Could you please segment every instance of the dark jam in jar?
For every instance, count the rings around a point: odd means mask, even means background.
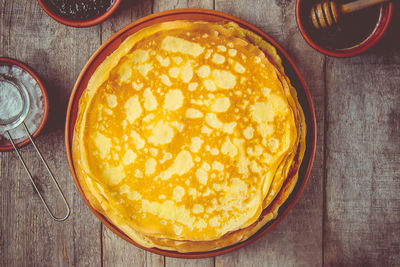
[[[89,20],[98,17],[103,14],[113,5],[115,0],[46,0],[47,5],[53,12],[62,17],[69,20],[74,20],[78,21],[85,20]]]
[[[373,32],[379,20],[381,10],[379,5],[371,7],[352,13],[343,15],[339,20],[338,25],[325,29],[315,29],[312,24],[310,17],[304,18],[305,23],[304,24],[305,29],[311,38],[319,45],[330,50],[345,50],[361,43],[369,37]],[[312,6],[322,1],[303,1],[308,3],[307,4],[304,9],[309,11],[305,12],[308,16]],[[337,0],[337,4],[344,4],[355,0]]]

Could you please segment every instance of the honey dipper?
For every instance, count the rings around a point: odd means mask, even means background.
[[[374,5],[390,1],[391,0],[359,0],[341,5],[331,0],[327,0],[312,7],[310,14],[313,26],[317,29],[324,29],[332,26],[338,23],[338,21],[343,14],[351,13]]]

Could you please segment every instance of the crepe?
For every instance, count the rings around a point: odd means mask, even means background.
[[[213,250],[245,240],[274,218],[296,183],[298,170],[305,150],[305,130],[304,116],[289,78],[285,74],[279,57],[274,48],[259,37],[233,23],[219,24],[202,22],[174,21],[154,25],[129,36],[94,72],[80,100],[78,118],[74,129],[73,146],[73,162],[81,187],[92,206],[106,217],[118,228],[141,245],[185,252]]]

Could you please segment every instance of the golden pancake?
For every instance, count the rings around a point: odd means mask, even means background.
[[[297,181],[297,173],[305,150],[305,129],[304,116],[297,99],[296,93],[284,71],[275,49],[256,35],[233,24],[217,24],[201,22],[175,21],[153,25],[130,36],[97,68],[81,98],[73,141],[73,162],[82,188],[90,203],[116,226],[141,245],[185,252],[213,250],[245,240],[276,216],[280,205],[286,200]]]

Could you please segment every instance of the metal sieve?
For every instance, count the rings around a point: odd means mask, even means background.
[[[50,216],[57,221],[63,221],[67,219],[70,213],[70,208],[68,203],[58,183],[48,165],[34,141],[24,121],[29,113],[30,105],[30,97],[28,91],[24,85],[19,81],[13,77],[7,76],[0,74],[0,83],[7,84],[9,85],[10,90],[12,90],[18,95],[20,100],[22,104],[22,108],[19,113],[8,118],[0,118],[0,133],[6,133],[18,157],[30,179],[31,182],[34,188],[42,202]],[[56,217],[50,209],[47,204],[33,179],[33,178],[13,139],[11,135],[10,130],[17,128],[21,123],[24,128],[27,134],[39,157],[46,168],[50,176],[58,191],[61,196],[66,207],[67,212],[64,217]]]

